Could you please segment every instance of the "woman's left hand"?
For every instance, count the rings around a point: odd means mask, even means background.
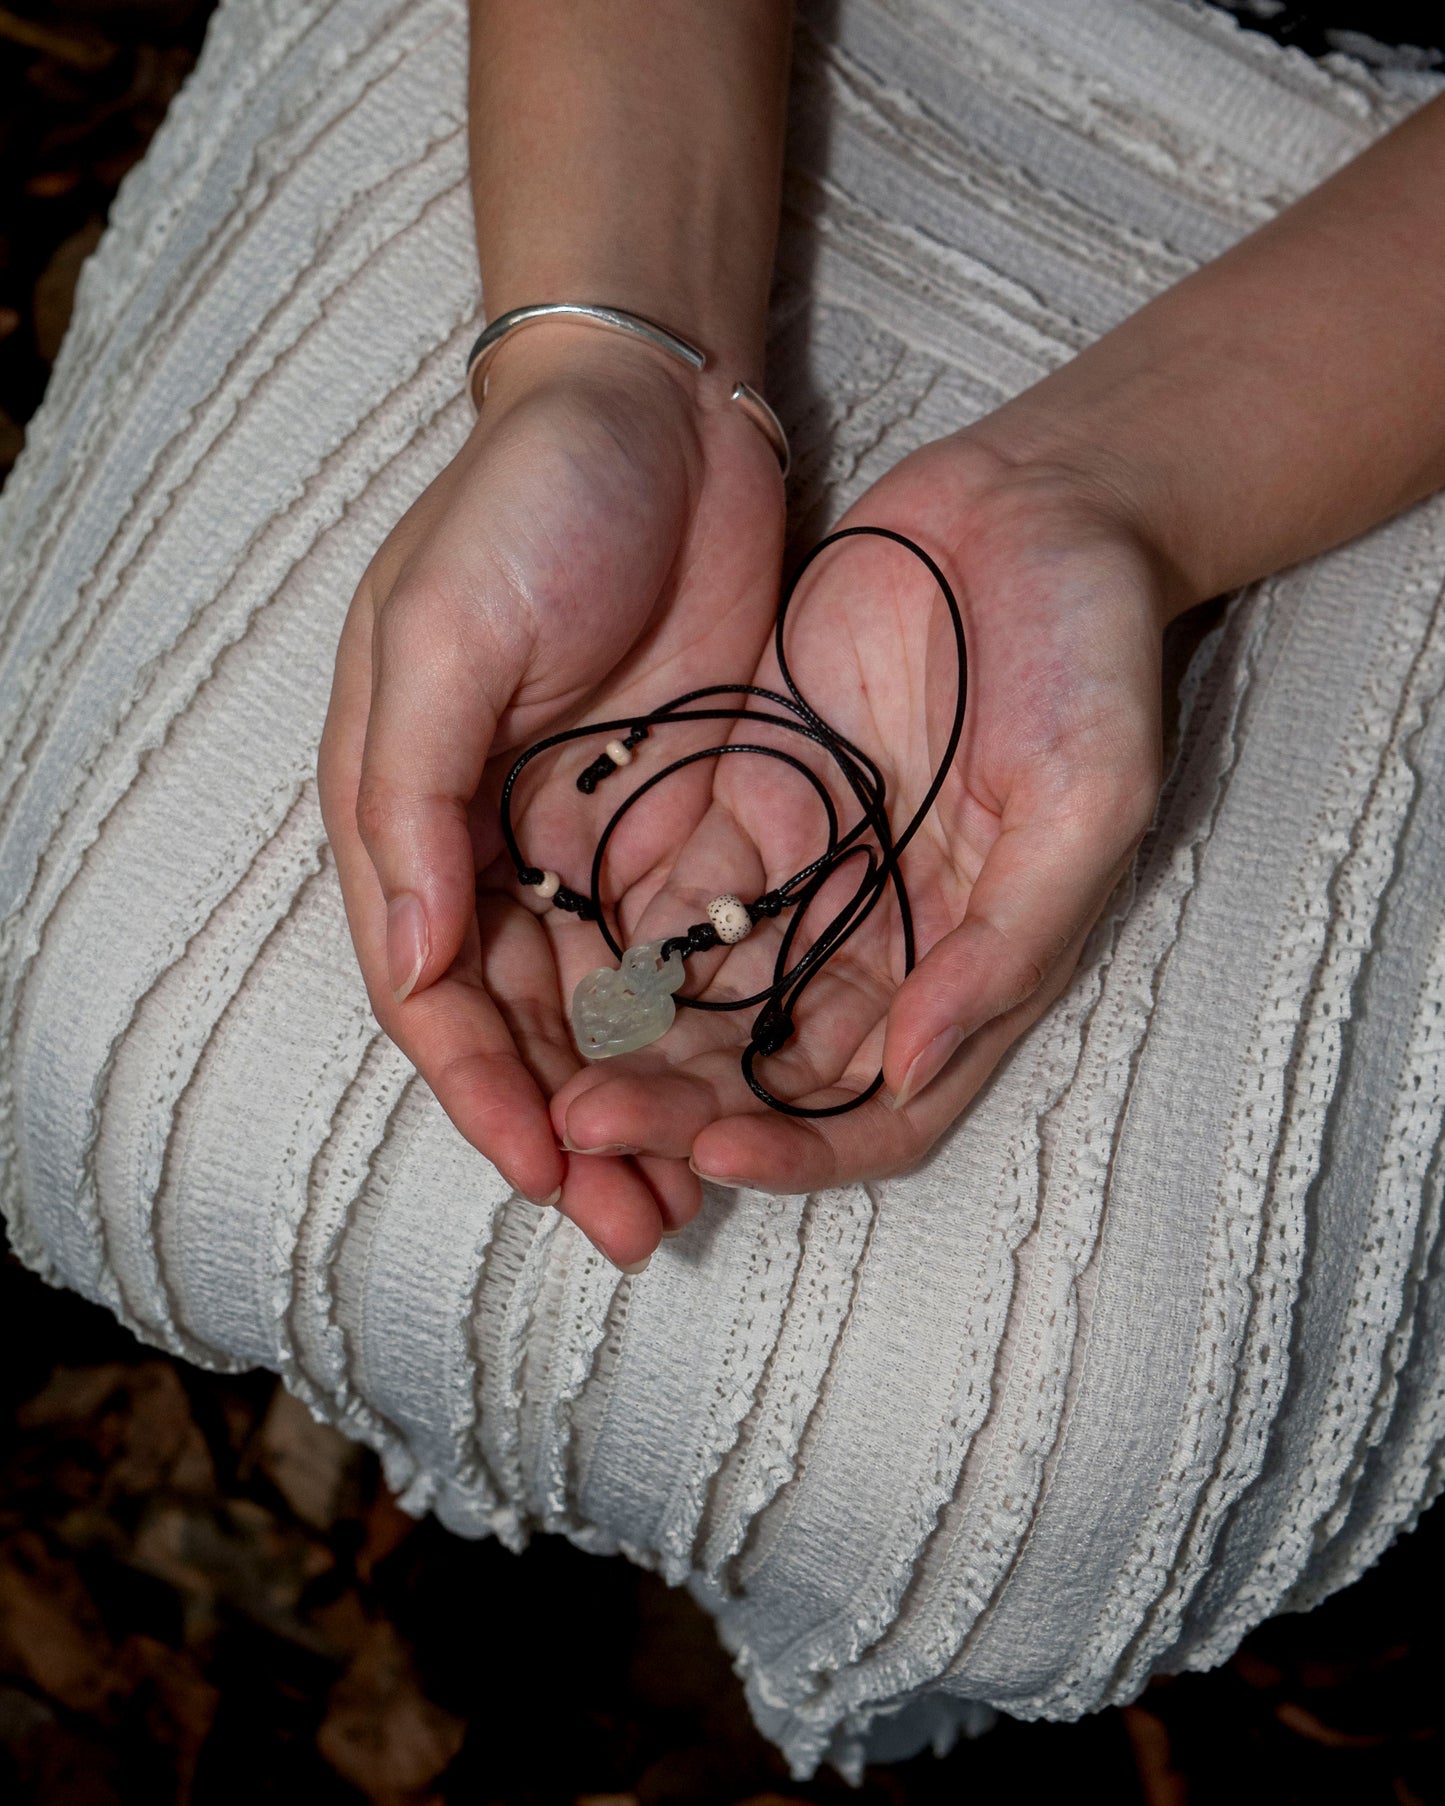
[[[579,1072],[552,1099],[553,1125],[576,1148],[622,1143],[664,1156],[690,1155],[696,1171],[723,1184],[794,1193],[889,1174],[911,1165],[962,1111],[1012,1044],[1066,987],[1088,932],[1131,860],[1156,806],[1162,763],[1160,650],[1163,624],[1181,609],[1177,577],[1137,524],[1127,498],[1090,472],[1007,463],[969,429],[912,453],[859,500],[839,524],[891,527],[917,541],[951,578],[965,622],[969,689],[963,737],[935,806],[901,860],[916,927],[918,965],[904,977],[900,918],[891,889],[803,995],[792,1040],[756,1071],[775,1096],[816,1107],[865,1091],[882,1066],[886,1089],[855,1110],[832,1118],[795,1119],[769,1109],[747,1088],[738,1063],[756,1009],[724,1014],[687,1010],[653,1047]],[[788,661],[803,692],[835,729],[881,764],[895,834],[923,796],[952,725],[955,697],[952,625],[932,577],[903,547],[864,535],[827,550],[800,586],[788,624]],[[774,761],[743,755],[716,760],[712,807],[640,920],[624,923],[628,943],[683,931],[721,890],[751,898],[794,873],[821,849],[821,813],[809,786]],[[747,996],[770,983],[781,922],[766,923],[735,947],[691,958],[688,995]],[[858,883],[860,863],[847,863],[814,905],[794,958]],[[753,681],[782,688],[771,645]],[[760,736],[795,753],[807,743],[769,731]],[[759,739],[751,723],[733,737]]]

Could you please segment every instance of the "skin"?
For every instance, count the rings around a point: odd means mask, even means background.
[[[726,400],[733,376],[758,383],[776,227],[787,59],[787,9],[771,0],[608,0],[476,0],[472,78],[474,187],[488,317],[533,299],[603,299],[661,320],[716,356],[700,376],[618,336],[555,323],[514,335],[501,349],[468,445],[378,549],[343,630],[321,756],[321,797],[360,963],[379,1022],[415,1063],[456,1125],[528,1197],[557,1204],[618,1264],[632,1269],[700,1207],[698,1176],[787,1192],[898,1172],[922,1156],[1069,980],[1086,935],[1149,825],[1161,781],[1161,633],[1185,609],[1352,537],[1445,483],[1445,103],[1432,101],[1327,182],[1000,410],[904,458],[839,522],[890,526],[923,543],[949,572],[965,616],[971,683],[965,735],[933,814],[905,857],[921,957],[905,982],[895,910],[886,901],[806,995],[794,1041],[759,1072],[779,1095],[817,1104],[857,1094],[882,1067],[887,1091],[847,1116],[803,1123],[764,1109],[737,1069],[749,1016],[689,1012],[652,1048],[593,1066],[576,1055],[562,1002],[600,956],[596,930],[539,903],[498,856],[496,786],[518,749],[557,727],[639,711],[698,683],[778,680],[770,643],[783,543],[783,491],[766,441]],[[896,820],[912,811],[952,719],[950,639],[932,584],[899,549],[856,540],[823,556],[799,596],[789,656],[834,726],[882,759]],[[750,896],[796,869],[819,840],[817,803],[761,760],[702,764],[654,791],[610,849],[605,889],[628,943],[679,931],[722,889]],[[582,883],[603,809],[556,779],[531,786],[516,814],[522,846]],[[739,946],[689,961],[688,995],[756,990],[779,929],[768,924]],[[398,1002],[415,950],[388,942],[388,905],[412,894],[428,924],[419,974]]]

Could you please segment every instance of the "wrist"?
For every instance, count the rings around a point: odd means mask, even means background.
[[[996,426],[1000,416],[992,414],[914,453],[899,471],[916,461],[930,491],[958,522],[958,548],[970,563],[981,554],[985,569],[1002,545],[1047,565],[1053,557],[1089,546],[1113,547],[1137,584],[1135,595],[1161,635],[1170,622],[1207,598],[1180,566],[1151,516],[1148,497],[1127,463],[1098,456],[1061,437],[1028,436]]]
[[[791,460],[785,428],[760,392],[723,369],[700,348],[668,331],[661,323],[623,310],[562,304],[523,306],[497,317],[477,341],[467,365],[467,383],[478,414],[491,391],[493,366],[498,356],[521,335],[535,336],[536,329],[546,328],[563,343],[544,346],[539,356],[517,355],[504,390],[522,391],[539,381],[548,384],[560,379],[585,385],[599,334],[651,361],[632,365],[625,357],[612,357],[597,367],[604,383],[620,380],[634,386],[649,374],[670,372],[675,392],[680,378],[686,378],[694,428],[708,415],[716,422],[725,413],[733,423],[743,416],[767,444],[786,478]],[[724,439],[734,427],[722,428]],[[583,334],[579,353],[577,331]]]
[[[647,486],[668,491],[676,480],[694,497],[701,491],[707,455],[697,373],[644,343],[563,319],[509,335],[496,349],[485,370],[486,390],[472,427],[468,445],[480,452],[486,445],[532,444],[538,431],[579,459],[595,459],[634,471]]]
[[[478,410],[478,428],[499,420],[513,405],[543,392],[565,393],[605,414],[624,408],[643,410],[670,426],[695,428],[699,404],[698,373],[649,343],[618,332],[603,331],[588,322],[555,317],[510,332],[491,351],[480,374],[473,372],[473,398]]]
[[[1153,444],[1146,422],[1114,406],[1096,420],[1074,405],[1071,397],[1049,395],[1047,380],[960,433],[993,456],[1014,481],[1049,482],[1074,495],[1120,535],[1134,542],[1154,573],[1159,627],[1234,584],[1218,580],[1208,554],[1194,543],[1189,521],[1177,503],[1178,486],[1171,479],[1166,446]]]
[[[761,388],[767,307],[777,233],[791,8],[777,0],[689,0],[663,8],[642,0],[613,0],[606,8],[570,0],[543,7],[473,0],[471,147],[477,242],[490,318],[533,302],[574,300],[616,306],[655,320],[704,349],[737,379]]]
[[[555,257],[533,244],[522,268],[493,269],[485,282],[486,319],[490,323],[516,308],[542,303],[583,303],[618,309],[650,321],[706,353],[708,370],[762,389],[766,331],[766,294],[744,294],[736,269],[725,269],[721,247],[738,240],[720,228],[679,234],[663,251],[624,240],[585,257],[574,244]]]

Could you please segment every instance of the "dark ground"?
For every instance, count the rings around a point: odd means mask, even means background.
[[[318,1424],[266,1373],[210,1375],[139,1345],[103,1311],[38,1283],[7,1255],[0,1266],[0,1801],[7,1806],[229,1806],[242,1801],[375,1806],[785,1806],[788,1800],[880,1806],[987,1806],[1096,1797],[1119,1806],[1408,1806],[1445,1801],[1441,1729],[1445,1713],[1445,1513],[1437,1510],[1359,1583],[1315,1612],[1266,1623],[1222,1670],[1156,1682],[1137,1705],[1070,1725],[1001,1723],[951,1756],[871,1770],[859,1794],[833,1776],[795,1785],[755,1731],[709,1623],[685,1594],[622,1562],[584,1556],[560,1538],[539,1538],[522,1558],[408,1519],[385,1493],[374,1458]],[[77,0],[76,5],[0,7],[0,478],[12,464],[64,330],[76,273],[98,235],[117,182],[139,156],[193,59],[210,7],[204,0]],[[1377,38],[1428,39],[1416,7],[1278,7],[1268,29],[1315,52],[1327,26],[1367,24]]]

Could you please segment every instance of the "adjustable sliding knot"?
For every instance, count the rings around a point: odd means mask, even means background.
[[[576,781],[577,790],[585,794],[592,794],[601,780],[610,775],[617,768],[607,755],[603,754],[579,774]]]
[[[648,729],[641,724],[635,724],[624,738],[610,740],[601,755],[581,772],[576,781],[577,789],[585,794],[593,794],[597,784],[617,770],[631,762],[634,748],[647,737]]]
[[[761,1010],[755,1021],[751,1038],[752,1044],[758,1054],[764,1058],[780,1052],[795,1031],[795,1025],[791,1017],[769,1006]]]
[[[590,899],[564,886],[559,886],[551,898],[552,906],[577,915],[583,921],[597,920],[596,912]]]
[[[691,953],[709,950],[719,944],[719,936],[711,921],[692,925],[684,935],[673,937],[663,943],[659,957],[665,961],[674,951],[685,957]]]
[[[764,893],[747,906],[747,912],[754,923],[764,919],[778,916],[787,905],[787,901],[776,890]]]

